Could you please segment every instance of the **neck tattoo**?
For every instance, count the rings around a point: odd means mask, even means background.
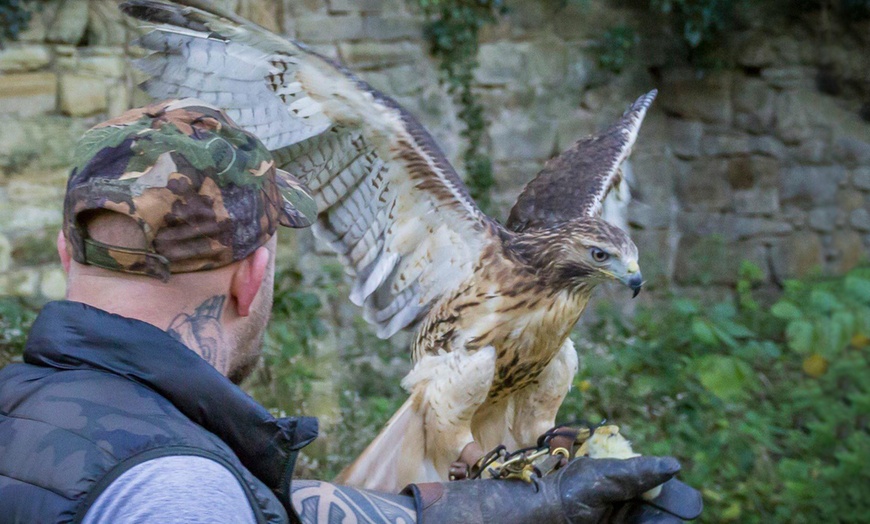
[[[222,373],[227,365],[227,353],[223,350],[224,340],[223,328],[220,322],[221,315],[226,299],[225,295],[215,295],[197,306],[194,312],[190,314],[183,312],[177,315],[172,321],[167,329],[168,334],[198,354]]]

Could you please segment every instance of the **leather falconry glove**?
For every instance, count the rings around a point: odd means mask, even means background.
[[[634,499],[622,504],[615,505],[613,513],[606,522],[622,524],[679,524],[687,520],[691,520],[699,516],[703,508],[702,498],[700,492],[676,479],[672,478],[662,486],[660,493],[655,498],[649,499],[644,495],[643,500]]]
[[[411,484],[403,492],[415,497],[419,523],[471,523],[498,522],[502,524],[515,523],[549,523],[594,524],[606,522],[670,524],[684,518],[693,518],[700,513],[700,493],[681,483],[674,484],[677,488],[668,488],[674,481],[668,482],[681,468],[674,458],[645,456],[628,459],[599,459],[583,458],[574,460],[556,472],[529,483],[514,479],[470,480],[441,483]],[[690,501],[680,500],[680,506],[686,514],[674,516],[666,506],[663,512],[655,503],[661,497],[679,499],[689,497]],[[661,495],[649,503],[640,498],[642,493],[667,482]],[[697,512],[685,508],[696,506]]]

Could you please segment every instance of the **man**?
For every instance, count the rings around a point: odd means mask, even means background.
[[[315,219],[316,206],[298,181],[275,168],[269,152],[256,138],[237,127],[221,110],[192,99],[162,102],[126,113],[89,130],[78,144],[64,202],[64,224],[57,247],[69,278],[67,300],[47,304],[32,327],[22,363],[0,370],[0,522],[417,522],[599,522],[606,519],[623,522],[673,522],[676,518],[641,502],[638,495],[670,479],[680,468],[673,458],[644,457],[622,461],[581,459],[533,484],[508,480],[468,481],[410,486],[404,494],[371,493],[316,481],[290,481],[297,451],[317,436],[316,420],[305,417],[276,419],[235,386],[254,367],[271,306],[277,226],[306,227]]]

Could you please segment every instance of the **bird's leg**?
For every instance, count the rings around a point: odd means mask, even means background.
[[[465,452],[466,459],[476,461],[479,457],[475,447],[482,452],[479,445],[468,445],[474,442],[471,427],[472,416],[485,401],[493,380],[496,357],[494,348],[486,347],[469,354],[461,350],[439,355],[424,356],[417,364],[406,380],[406,385],[416,380],[416,385],[412,386],[417,392],[423,387],[421,411],[424,417],[426,456],[432,463],[442,480],[449,480],[450,466]]]
[[[451,463],[448,472],[449,480],[463,480],[467,478],[472,474],[474,467],[486,454],[480,444],[473,440],[464,447],[455,461]]]
[[[578,366],[577,354],[570,339],[566,339],[558,353],[544,369],[538,379],[537,383],[531,384],[513,396],[513,409],[508,412],[510,433],[519,448],[535,445],[538,437],[554,426],[557,412],[570,388]]]

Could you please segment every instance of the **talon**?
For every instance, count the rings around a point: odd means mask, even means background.
[[[482,462],[486,456],[479,444],[473,441],[465,445],[460,453],[458,458],[450,466],[448,472],[449,480],[463,480],[470,477],[475,477],[479,475],[480,469]]]
[[[450,481],[463,480],[468,477],[469,469],[469,465],[463,462],[457,461],[451,464],[448,471]]]

